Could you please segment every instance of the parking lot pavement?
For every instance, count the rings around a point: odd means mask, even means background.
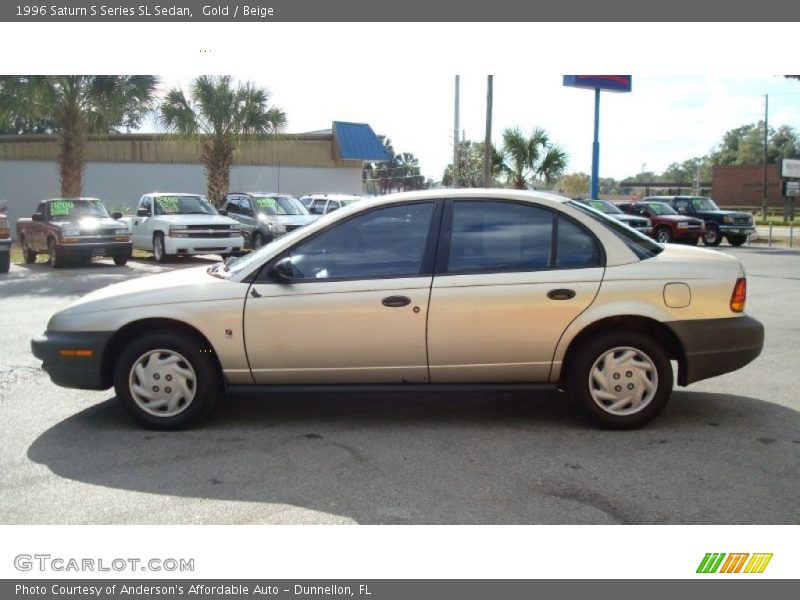
[[[16,266],[0,280],[3,341],[0,351],[0,418],[5,425],[0,450],[0,523],[598,523],[797,524],[800,520],[797,492],[800,481],[800,336],[795,299],[800,297],[800,252],[791,250],[719,247],[743,260],[748,273],[748,312],[766,324],[766,345],[761,358],[739,371],[677,390],[663,415],[645,429],[629,432],[598,431],[585,425],[561,394],[484,393],[303,394],[229,398],[204,427],[186,432],[158,433],[139,429],[118,407],[112,392],[66,390],[52,385],[29,350],[29,338],[43,331],[51,314],[83,293],[113,282],[154,272],[210,264],[199,258],[164,266],[137,260],[122,268],[105,265],[55,271],[44,265]]]

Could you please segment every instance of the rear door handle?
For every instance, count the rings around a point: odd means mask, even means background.
[[[575,290],[562,288],[560,289],[556,289],[550,290],[547,294],[547,298],[554,300],[566,300],[574,298],[576,294]]]
[[[401,307],[409,305],[411,303],[411,299],[405,296],[390,296],[382,299],[382,304],[387,307]]]

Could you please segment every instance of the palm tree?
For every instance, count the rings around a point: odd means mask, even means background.
[[[531,180],[543,180],[548,184],[558,179],[563,173],[567,165],[568,159],[564,150],[550,142],[548,134],[542,128],[535,128],[531,136],[527,138],[518,128],[504,130],[503,135],[503,146],[502,151],[505,158],[504,170],[508,173],[508,183],[515,189],[526,189]]]
[[[0,76],[0,130],[10,133],[48,133],[57,135],[59,151],[57,156],[61,194],[68,197],[82,195],[83,174],[85,167],[84,148],[89,134],[109,135],[124,127],[128,130],[138,128],[152,106],[153,97],[158,81],[157,77],[146,75],[120,76],[109,75],[91,76],[72,75],[68,76]]]
[[[201,76],[191,81],[189,98],[179,89],[173,89],[168,92],[160,108],[158,121],[167,130],[199,139],[202,161],[206,169],[208,198],[217,205],[222,202],[229,190],[230,170],[238,141],[243,136],[251,136],[281,132],[285,129],[287,121],[285,113],[280,109],[269,106],[269,91],[250,82],[233,86],[230,76]]]

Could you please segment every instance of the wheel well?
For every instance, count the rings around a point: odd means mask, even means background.
[[[577,351],[586,339],[601,332],[610,331],[631,330],[639,332],[655,339],[665,350],[670,360],[676,360],[679,365],[679,374],[685,370],[685,355],[682,345],[676,335],[664,324],[649,318],[638,316],[617,316],[607,318],[593,323],[580,332],[572,341],[567,350],[563,361],[559,379],[559,385],[565,384],[567,375],[571,367],[571,363]]]
[[[203,349],[208,349],[221,372],[221,365],[215,350],[206,337],[199,331],[186,323],[176,320],[160,318],[152,318],[132,322],[127,324],[114,333],[106,346],[103,354],[101,371],[103,383],[109,387],[113,384],[115,361],[127,343],[136,337],[146,333],[155,332],[163,333],[167,331],[182,333],[194,338]]]

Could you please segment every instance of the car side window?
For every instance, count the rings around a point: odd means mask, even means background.
[[[242,197],[239,202],[240,206],[240,213],[247,215],[252,215],[253,212],[249,198]]]
[[[447,273],[464,273],[486,271],[521,271],[549,268],[551,262],[554,213],[539,207],[509,202],[464,200],[454,202],[453,210],[449,258],[446,269]]]
[[[151,215],[152,213],[152,203],[151,198],[147,197],[146,197],[142,200],[141,207],[147,210]]]
[[[556,268],[586,268],[602,266],[603,258],[598,243],[585,229],[563,215],[558,216],[556,264]]]
[[[631,209],[631,213],[635,215],[643,216],[647,216],[647,210],[645,207],[639,206],[635,206]]]
[[[384,207],[362,214],[335,225],[310,239],[295,246],[289,253],[296,278],[303,280],[316,281],[327,279],[374,279],[420,275],[434,206],[433,201]]]
[[[239,213],[239,198],[235,196],[229,196],[228,201],[226,207],[229,213]]]

